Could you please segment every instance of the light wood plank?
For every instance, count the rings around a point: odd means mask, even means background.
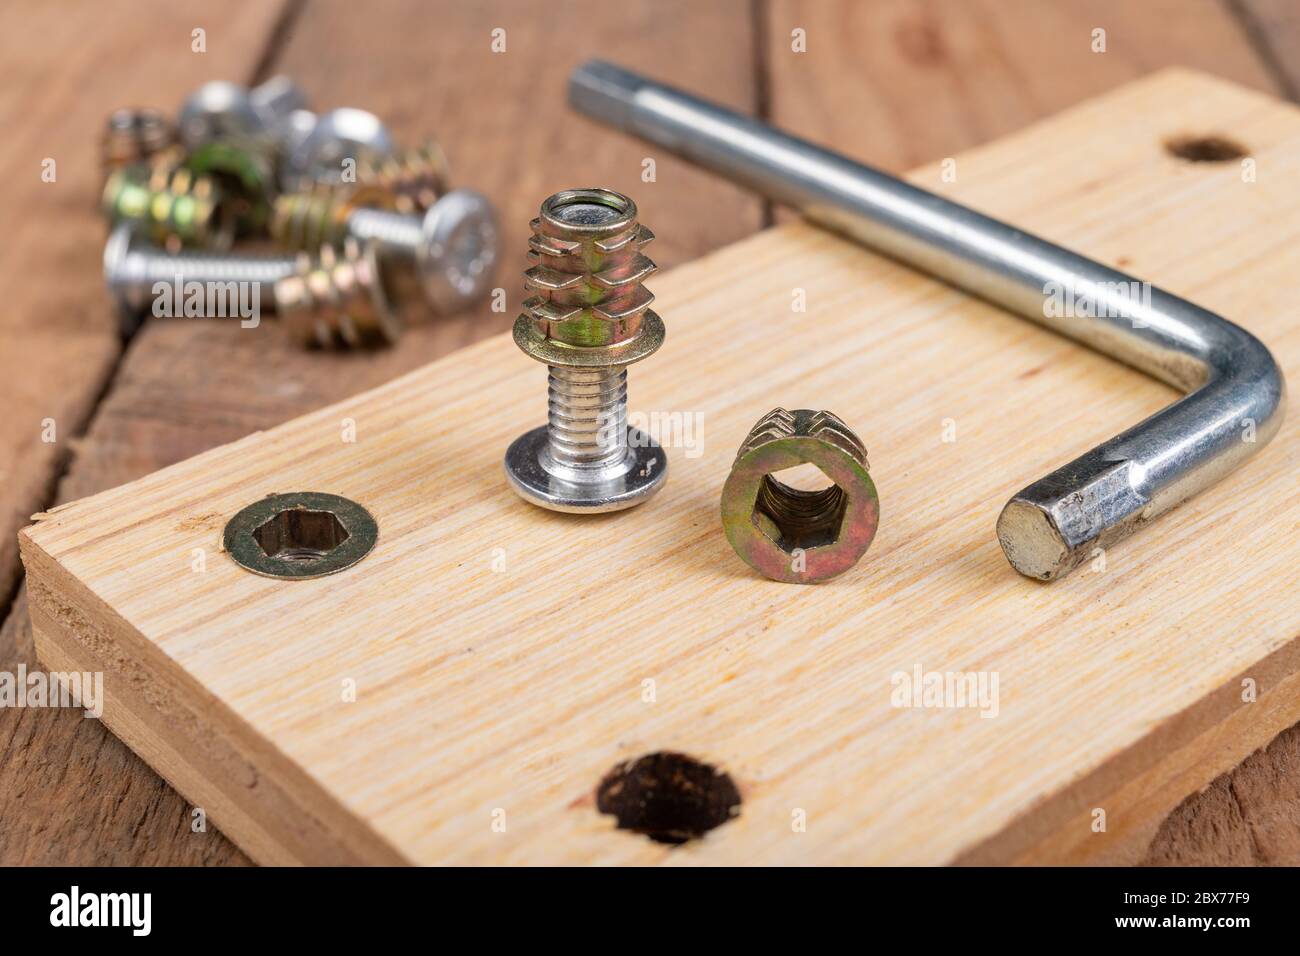
[[[707,444],[696,459],[675,450],[668,488],[649,506],[598,521],[560,518],[515,501],[499,473],[504,444],[542,413],[541,375],[502,338],[487,341],[370,393],[58,511],[23,533],[38,629],[46,640],[85,642],[76,614],[92,621],[108,655],[158,678],[201,685],[205,732],[237,719],[244,731],[222,739],[277,781],[285,759],[410,861],[764,862],[1007,859],[1053,849],[1021,834],[1061,834],[1080,807],[1103,806],[1116,822],[1114,842],[1170,808],[1126,797],[1125,786],[1238,714],[1237,681],[1257,675],[1262,695],[1283,691],[1298,634],[1295,472],[1300,450],[1292,428],[1238,474],[1109,554],[1108,568],[1044,588],[1007,569],[991,531],[1004,498],[1030,478],[1170,400],[1165,387],[818,231],[795,225],[767,233],[664,275],[654,286],[671,331],[663,352],[635,370],[634,408],[703,413]],[[1221,309],[1263,336],[1293,376],[1300,370],[1300,334],[1288,320],[1297,197],[1289,187],[1300,137],[1295,109],[1200,75],[1169,71],[964,157],[954,195]],[[756,416],[775,403],[833,408],[867,441],[884,511],[880,535],[866,562],[830,586],[798,589],[755,579],[730,553],[716,525],[717,493],[735,447]],[[264,493],[302,486],[358,498],[380,519],[381,546],[350,573],[313,582],[268,582],[212,553],[204,575],[190,571],[192,547],[215,548],[224,518]],[[684,749],[727,768],[746,794],[741,817],[678,852],[620,833],[590,807],[590,790],[615,761],[653,749]],[[928,670],[997,670],[1002,688],[1000,715],[891,708],[890,675],[919,663]],[[1185,165],[1162,152],[1162,137],[1196,119],[1251,145],[1260,180],[1244,184],[1235,166]],[[1277,729],[1256,716],[1241,719],[1243,743],[1255,747]],[[1189,790],[1210,779],[1193,761],[1181,769]],[[808,314],[790,314],[792,287],[807,289]],[[359,442],[339,442],[341,418],[357,420]],[[342,680],[357,680],[359,700],[340,704]],[[943,418],[957,420],[959,441],[940,441]],[[642,703],[643,679],[657,680],[658,703]],[[791,832],[793,809],[808,812],[807,833]],[[498,806],[511,821],[505,835],[490,827]],[[492,571],[495,548],[505,550],[507,571]]]

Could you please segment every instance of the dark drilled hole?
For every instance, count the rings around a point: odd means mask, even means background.
[[[350,535],[333,512],[311,510],[303,508],[292,508],[278,513],[253,530],[253,537],[268,557],[292,561],[308,561],[322,558],[343,543]]]
[[[597,788],[596,804],[599,811],[616,817],[618,827],[642,834],[657,842],[675,845],[700,837],[739,814],[741,798],[738,790],[728,773],[684,754],[671,752],[656,752],[619,764],[605,776]]]
[[[1242,158],[1248,155],[1248,151],[1242,146],[1229,138],[1217,135],[1182,135],[1168,138],[1164,144],[1166,151],[1178,158],[1192,162],[1223,162]]]

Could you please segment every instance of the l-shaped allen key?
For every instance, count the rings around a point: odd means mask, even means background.
[[[1266,444],[1279,429],[1284,415],[1285,380],[1269,349],[1244,329],[1178,296],[1142,283],[1143,295],[1131,295],[1137,279],[1006,224],[750,118],[604,62],[594,60],[576,68],[569,81],[569,99],[579,112],[633,134],[800,211],[807,219],[1113,357],[1187,393],[1184,397],[1020,491],[1002,508],[996,532],[1007,559],[1020,574],[1045,581],[1063,577],[1084,561],[1225,476]],[[1050,306],[1063,300],[1093,302],[1096,316],[1080,320]]]

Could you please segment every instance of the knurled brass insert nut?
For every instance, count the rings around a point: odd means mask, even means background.
[[[734,550],[746,563],[770,579],[788,583],[813,583],[834,577],[852,568],[868,549],[877,531],[880,503],[869,473],[865,446],[845,423],[830,412],[801,409],[790,411],[777,407],[757,422],[740,447],[721,496],[721,514],[724,531]],[[773,474],[807,463],[817,466],[834,484],[819,490],[801,490],[782,483]]]

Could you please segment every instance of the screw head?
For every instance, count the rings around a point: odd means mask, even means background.
[[[386,157],[394,152],[395,142],[388,130],[375,114],[355,108],[339,108],[319,115],[309,131],[289,154],[287,166],[292,176],[299,180],[339,182],[344,159],[360,160]]]
[[[105,282],[116,307],[122,332],[127,335],[138,326],[142,318],[146,302],[140,286],[141,276],[134,275],[130,269],[131,253],[147,245],[133,224],[126,221],[113,229],[106,241],[103,253],[103,273]]]
[[[247,90],[243,87],[227,81],[212,81],[201,86],[191,94],[182,107],[178,119],[178,135],[187,150],[193,150],[211,142],[228,139],[245,140],[256,137],[265,132],[265,124],[255,108]]]
[[[291,77],[281,74],[270,78],[249,91],[249,98],[253,108],[258,114],[267,128],[276,128],[285,122],[294,112],[305,111],[308,107],[307,95]]]
[[[555,476],[544,467],[549,438],[547,426],[541,426],[524,433],[509,446],[504,461],[506,474],[513,489],[525,500],[548,510],[579,514],[619,511],[633,507],[645,501],[658,491],[666,481],[668,464],[665,452],[650,436],[632,427],[628,427],[628,457],[626,470],[622,475],[598,482],[574,483]]]
[[[471,190],[457,189],[439,198],[424,215],[421,226],[421,240],[416,253],[417,266],[425,296],[440,314],[454,314],[469,306],[487,291],[495,271],[498,253],[498,226],[492,206],[484,196]]]

